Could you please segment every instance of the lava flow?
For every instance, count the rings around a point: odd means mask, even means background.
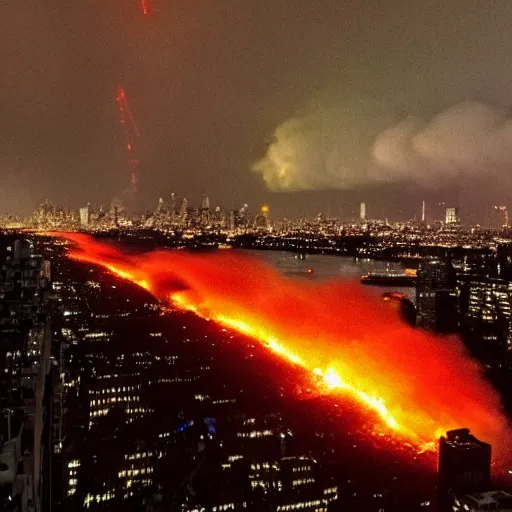
[[[285,359],[310,371],[312,380],[322,393],[350,397],[374,412],[381,430],[391,432],[399,439],[423,448],[449,429],[469,427],[477,437],[492,444],[500,459],[508,457],[509,426],[502,410],[498,394],[482,376],[482,369],[466,352],[461,342],[455,337],[436,337],[409,327],[381,301],[369,295],[357,284],[336,281],[323,283],[301,282],[283,277],[268,264],[234,251],[204,254],[165,250],[136,254],[125,253],[122,248],[98,241],[84,234],[66,233],[59,235],[74,243],[69,254],[72,259],[100,265],[122,278],[132,281],[157,297],[251,337]]]

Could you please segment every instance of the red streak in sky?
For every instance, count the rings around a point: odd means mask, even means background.
[[[149,14],[149,9],[148,0],[141,0],[141,4],[143,15],[146,16]]]
[[[510,431],[497,393],[482,377],[482,368],[466,352],[461,342],[455,337],[436,337],[403,324],[398,315],[383,302],[366,293],[359,284],[334,281],[321,283],[301,282],[283,277],[270,266],[236,251],[196,254],[183,251],[158,251],[136,255],[124,252],[122,248],[101,242],[81,233],[58,234],[74,243],[69,255],[73,259],[102,266],[113,273],[142,287],[158,298],[249,336],[290,363],[308,370],[319,392],[337,397],[349,397],[376,415],[376,430],[393,435],[422,449],[433,447],[437,438],[447,430],[463,427],[469,427],[478,438],[491,443],[501,462],[508,457]]]

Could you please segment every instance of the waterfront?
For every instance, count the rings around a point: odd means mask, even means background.
[[[302,280],[327,280],[338,279],[355,281],[359,283],[360,277],[368,272],[397,271],[403,270],[404,266],[397,262],[389,262],[377,260],[318,254],[307,254],[302,258],[297,254],[285,251],[248,251],[252,256],[262,259],[271,264],[284,275]],[[372,292],[381,295],[386,292],[397,291],[404,293],[413,301],[415,300],[415,287],[395,287],[360,285]],[[312,273],[307,272],[311,269]]]

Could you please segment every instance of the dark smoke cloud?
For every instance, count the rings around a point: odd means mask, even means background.
[[[253,165],[253,170],[262,175],[268,187],[274,191],[318,190],[323,189],[353,189],[379,183],[411,182],[425,188],[435,189],[457,179],[478,178],[487,175],[491,178],[505,179],[512,162],[512,121],[505,110],[477,102],[465,102],[457,104],[428,118],[404,115],[396,107],[359,98],[351,101],[326,102],[309,108],[304,114],[286,121],[277,127],[265,156]]]

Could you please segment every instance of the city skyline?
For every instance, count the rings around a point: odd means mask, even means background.
[[[250,512],[434,512],[512,510],[512,229],[509,212],[512,183],[512,72],[510,68],[512,9],[511,1],[445,0],[366,2],[220,1],[96,0],[40,2],[7,0],[0,4],[0,44],[3,49],[0,110],[0,509],[12,512],[215,512],[228,510]]]
[[[2,45],[6,48],[5,69],[1,82],[4,92],[0,155],[1,210],[25,213],[47,197],[70,208],[93,199],[105,204],[128,188],[130,170],[124,145],[129,139],[120,125],[116,91],[120,83],[126,92],[138,133],[136,150],[140,205],[150,207],[160,190],[187,190],[187,196],[198,197],[206,190],[223,205],[269,203],[276,215],[313,215],[327,204],[333,215],[344,211],[339,205],[369,203],[378,217],[412,217],[423,198],[430,204],[446,202],[475,205],[464,213],[470,223],[488,214],[480,205],[506,204],[510,155],[502,148],[508,134],[507,108],[510,104],[506,21],[512,19],[512,7],[499,1],[489,8],[456,0],[437,6],[414,7],[401,0],[365,11],[357,1],[331,7],[289,6],[285,2],[261,3],[248,9],[233,2],[207,7],[190,4],[179,6],[155,2],[149,16],[141,16],[139,3],[92,3],[45,10],[34,1],[20,5],[2,5]],[[324,133],[336,141],[339,119],[354,119],[348,126],[360,151],[349,155],[362,179],[324,182],[320,179],[279,187],[283,192],[271,192],[252,167],[265,156],[282,134],[279,128],[296,119],[305,122],[310,157],[320,148],[308,138],[324,132],[325,124],[334,114],[336,130]],[[467,159],[453,172],[415,162],[420,177],[405,173],[407,179],[399,183],[379,171],[375,176],[361,159],[366,153],[361,140],[384,140],[367,128],[368,120],[384,134],[401,120],[419,123],[418,133],[430,135],[438,115],[463,138],[453,140],[451,146]],[[485,166],[467,150],[467,136],[479,143],[489,139],[492,151]],[[314,173],[318,163],[299,158],[298,163]],[[345,139],[334,147],[341,154],[349,153]],[[450,139],[440,137],[438,150],[442,153]],[[321,191],[325,188],[348,186],[350,190]],[[404,171],[396,161],[392,167],[401,176]],[[319,190],[287,192],[311,187]],[[289,165],[297,167],[296,155]]]

